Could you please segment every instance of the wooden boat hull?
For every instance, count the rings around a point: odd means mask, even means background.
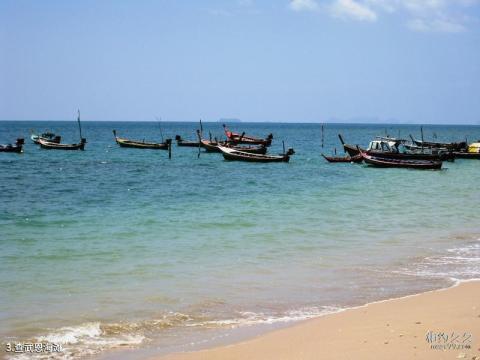
[[[164,150],[168,150],[168,145],[165,143],[149,143],[133,142],[128,140],[122,139],[117,139],[117,143],[120,147],[129,148],[145,149]]]
[[[387,159],[379,157],[371,156],[366,153],[362,152],[362,156],[365,163],[369,165],[377,167],[390,168],[408,168],[415,169],[432,170],[436,170],[441,169],[442,165],[442,161],[416,160],[409,160],[391,159]]]
[[[54,143],[42,140],[39,140],[39,144],[41,148],[49,150],[79,150],[83,151],[85,147],[86,141],[86,139],[82,138],[81,142],[76,144],[68,144]]]
[[[169,148],[169,144],[171,144],[171,140],[169,139],[162,143],[155,143],[142,141],[132,140],[121,138],[116,136],[116,132],[114,129],[113,132],[115,139],[116,143],[121,147],[128,148],[145,149],[160,150],[168,150]]]
[[[367,154],[372,156],[379,157],[387,159],[410,160],[418,160],[441,161],[445,161],[454,160],[454,157],[452,153],[428,154],[414,153],[408,154],[410,153],[396,153],[390,152],[370,151],[366,151]]]
[[[229,131],[224,123],[223,127],[224,127],[225,134],[229,142],[236,144],[260,145],[267,147],[270,147],[273,137],[271,133],[264,139],[246,135],[243,133],[241,134]]]
[[[469,159],[480,159],[480,153],[459,152],[458,152],[453,152],[453,154],[456,158]]]
[[[211,141],[202,139],[200,142],[201,142],[201,147],[205,149],[206,152],[215,152],[219,153],[221,152],[219,148],[218,147],[219,144],[216,142]]]
[[[328,156],[321,154],[328,162],[333,163],[359,163],[363,161],[363,157],[359,154],[355,156],[352,157],[348,156],[344,157]]]
[[[258,145],[263,145],[261,146],[267,147],[271,146],[271,138],[270,140],[264,139],[256,139],[248,138],[242,137],[244,138],[238,137],[228,137],[228,141],[234,144]]]
[[[267,152],[267,148],[264,146],[237,146],[230,144],[225,144],[225,146],[233,149],[238,151],[245,152],[253,154],[258,154],[265,155]]]
[[[199,145],[199,143],[198,142],[186,141],[177,141],[177,146],[182,147],[198,147]]]
[[[255,162],[259,163],[280,162],[289,162],[290,158],[289,153],[282,155],[274,156],[276,155],[265,155],[248,153],[240,151],[235,150],[227,147],[219,146],[219,148],[225,160],[232,161],[236,161]]]
[[[410,134],[410,137],[413,143],[417,146],[427,148],[442,148],[446,149],[450,151],[457,151],[459,152],[468,147],[467,143],[465,142],[451,143],[447,143],[431,142],[418,140],[414,138]]]
[[[175,139],[177,142],[177,146],[182,147],[197,147],[200,145],[199,142],[189,141],[184,140],[180,135],[176,135],[175,138]]]
[[[255,154],[265,155],[267,151],[266,147],[262,146],[236,146],[229,143],[222,142],[220,143],[207,140],[202,140],[201,145],[207,152],[215,152],[220,153],[221,151],[218,146],[223,146],[229,148],[239,151],[248,153]]]
[[[24,139],[22,138],[18,138],[20,139],[17,139],[16,143],[12,145],[13,144],[8,144],[0,145],[0,152],[16,153],[20,153],[23,151]]]

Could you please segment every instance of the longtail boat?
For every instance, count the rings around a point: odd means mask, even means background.
[[[177,146],[184,147],[197,147],[199,146],[199,142],[191,141],[184,140],[180,135],[177,135],[176,134],[175,139],[177,142]]]
[[[424,148],[442,148],[446,149],[450,151],[463,151],[467,149],[467,143],[463,141],[461,142],[444,143],[438,142],[432,142],[420,140],[415,139],[411,134],[410,137],[412,141],[416,146]]]
[[[255,154],[261,154],[265,155],[268,149],[264,146],[245,146],[237,145],[228,141],[224,141],[212,140],[203,139],[201,136],[201,132],[197,129],[197,134],[199,138],[200,146],[205,149],[206,152],[215,152],[220,153],[221,151],[219,148],[219,146],[227,147],[238,151]]]
[[[61,141],[61,136],[56,135],[55,133],[49,132],[43,132],[45,133],[38,134],[32,133],[30,137],[34,144],[39,144],[39,140],[42,140],[54,143],[60,143]]]
[[[39,144],[41,148],[51,150],[49,149],[58,150],[82,150],[83,152],[86,143],[86,139],[82,137],[80,143],[69,144],[55,143],[47,141],[41,139],[39,140]]]
[[[262,145],[267,147],[270,146],[273,138],[273,134],[269,134],[265,139],[253,137],[254,136],[245,135],[245,133],[240,134],[235,132],[229,131],[225,124],[223,124],[224,131],[227,138],[229,142],[236,144]]]
[[[378,137],[374,140],[370,142],[368,148],[364,149],[356,145],[345,144],[341,135],[339,134],[340,141],[341,141],[345,151],[349,154],[350,157],[358,156],[361,151],[373,156],[387,159],[408,160],[419,160],[442,161],[454,161],[454,156],[451,151],[446,150],[442,151],[439,149],[434,150],[425,148],[424,150],[412,149],[405,145],[407,140],[388,137]],[[403,147],[403,151],[400,151],[401,147]]]
[[[222,153],[225,160],[234,161],[258,162],[262,163],[275,162],[289,162],[290,156],[294,153],[293,149],[289,149],[286,153],[279,155],[270,155],[254,154],[236,150],[232,148],[226,147],[219,145],[218,148]]]
[[[20,153],[23,151],[24,139],[22,138],[18,138],[15,144],[0,144],[0,152],[5,152]]]
[[[453,152],[453,155],[458,158],[469,159],[480,159],[480,140],[478,140],[478,141],[468,145],[468,147],[465,151]]]
[[[351,157],[354,157],[360,154],[360,151],[364,151],[366,150],[362,148],[357,145],[347,144],[345,143],[343,138],[341,134],[338,134],[338,136],[343,147],[345,152]]]
[[[417,169],[432,170],[441,169],[442,165],[442,161],[416,160],[387,159],[370,155],[365,152],[360,152],[366,164],[377,167],[390,168],[408,168]]]
[[[329,156],[322,154],[321,154],[328,162],[333,163],[351,163],[351,162],[355,163],[359,163],[363,161],[363,157],[359,154],[352,157],[350,156],[339,157],[337,156]]]
[[[78,143],[66,144],[58,142],[54,142],[46,140],[40,138],[39,137],[38,142],[41,148],[51,150],[84,150],[86,142],[87,142],[85,138],[82,137],[82,131],[80,117],[80,110],[78,110],[78,115],[77,119],[79,130],[80,142]]]
[[[117,144],[121,147],[135,148],[142,149],[168,150],[171,145],[171,139],[166,139],[163,143],[145,142],[144,140],[140,141],[136,140],[132,140],[118,137],[117,136],[116,130],[112,130]]]

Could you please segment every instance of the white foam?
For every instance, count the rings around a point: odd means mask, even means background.
[[[455,281],[477,278],[480,278],[480,239],[476,242],[464,246],[446,249],[446,253],[427,257],[418,263],[410,265],[401,269],[392,271],[394,273],[422,277],[439,279],[443,278]]]
[[[39,353],[23,354],[25,359],[33,359],[37,360],[50,359],[71,359],[97,354],[105,350],[128,346],[132,347],[141,344],[146,338],[140,334],[120,334],[110,335],[106,334],[99,322],[92,322],[73,327],[64,327],[42,336],[36,337],[36,342],[49,343],[61,345],[63,351],[56,353]],[[14,356],[10,359],[23,360],[23,358],[18,356]]]
[[[185,325],[191,327],[206,327],[204,326],[220,327],[224,326],[232,328],[243,326],[260,325],[264,324],[267,325],[279,323],[284,323],[305,320],[328,314],[342,311],[343,309],[335,307],[310,307],[296,310],[292,310],[282,314],[266,314],[262,312],[258,313],[250,312],[239,312],[240,317],[228,319],[195,322]]]

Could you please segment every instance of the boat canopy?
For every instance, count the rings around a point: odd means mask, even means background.
[[[477,143],[473,143],[468,146],[468,152],[471,153],[480,153],[480,142],[475,142]]]
[[[395,141],[394,141],[372,140],[374,141],[371,141],[367,150],[370,151],[394,152],[398,152],[398,145],[396,141]]]

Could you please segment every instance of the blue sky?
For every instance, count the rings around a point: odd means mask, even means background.
[[[155,116],[174,121],[216,120],[227,117],[250,121],[322,122],[333,121],[365,121],[433,123],[480,123],[480,0],[322,0],[128,1],[116,0],[50,1],[0,0],[0,119],[55,119],[73,119],[79,107],[85,120],[154,120]]]

